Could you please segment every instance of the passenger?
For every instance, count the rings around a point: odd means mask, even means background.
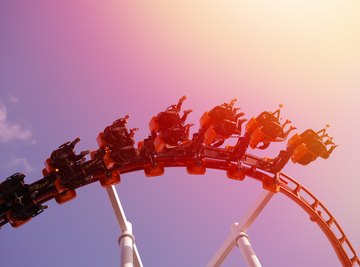
[[[184,124],[188,116],[192,111],[191,109],[184,111],[182,116],[179,115],[182,105],[186,98],[186,96],[182,96],[179,100],[177,104],[169,106],[165,111],[161,112],[155,117],[154,116],[151,122],[150,121],[152,134],[156,139],[159,144],[157,149],[160,151],[165,147],[173,147],[177,146],[181,142],[188,140],[189,134],[189,129],[193,124]]]

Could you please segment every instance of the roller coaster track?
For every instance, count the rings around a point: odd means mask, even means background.
[[[343,266],[360,266],[360,260],[346,235],[335,218],[318,198],[302,185],[292,178],[284,173],[279,173],[278,180],[279,192],[286,196],[304,210],[310,217],[311,221],[316,222],[322,231],[326,236],[334,249],[339,260]],[[265,184],[266,181],[275,182],[273,176],[261,171],[257,170],[257,167],[262,160],[252,155],[246,154],[244,163],[249,167],[242,166],[242,170],[245,172],[246,176],[250,177]],[[206,159],[205,162],[206,168],[221,170],[228,170],[228,164],[219,158],[215,159]],[[164,159],[163,162],[165,167],[177,167],[181,166],[186,167],[187,161],[173,163],[168,159]],[[139,170],[139,168],[135,166],[126,170],[128,172]]]
[[[311,192],[299,183],[285,174],[281,173],[280,178],[280,192],[284,194],[288,197],[309,214],[312,221],[316,222],[328,239],[335,251],[341,263],[345,266],[355,266],[355,264],[360,265],[360,260],[350,242],[339,224],[334,217],[320,200],[314,196]],[[311,198],[311,204],[307,199]],[[340,237],[336,235],[340,233]],[[352,254],[349,255],[347,251]]]
[[[264,189],[275,190],[286,196],[304,210],[310,217],[311,221],[316,222],[322,231],[326,236],[334,249],[339,260],[343,266],[360,266],[360,260],[346,235],[335,218],[318,198],[302,185],[292,178],[283,173],[276,174],[278,179],[275,179],[273,174],[258,168],[262,163],[262,159],[249,154],[245,154],[243,163],[241,170],[245,175],[263,183]],[[209,148],[205,150],[205,155],[212,156],[203,158],[203,163],[207,168],[227,171],[229,168],[229,162],[225,161],[227,152],[221,149]],[[191,158],[178,156],[175,161],[173,157],[162,157],[157,159],[157,163],[161,164],[165,167],[187,167]],[[121,174],[142,170],[145,162],[140,162],[131,163],[121,168],[117,169]],[[53,198],[49,195],[38,202],[43,203]],[[238,163],[232,162],[233,167]],[[90,182],[97,182],[96,178]]]
[[[47,171],[43,171],[44,177],[37,181],[28,185],[24,183],[25,175],[17,173],[6,179],[0,186],[0,226],[10,223],[14,227],[18,227],[43,211],[42,204],[54,198],[60,204],[72,199],[76,196],[75,189],[99,181],[104,186],[114,185],[120,181],[120,175],[131,172],[144,170],[146,176],[158,176],[164,174],[164,168],[173,167],[186,167],[189,174],[205,174],[206,169],[213,169],[226,171],[229,178],[242,181],[246,177],[252,178],[262,183],[264,189],[274,193],[282,193],[301,208],[310,216],[310,220],[316,223],[329,240],[341,264],[347,267],[360,266],[360,260],[349,240],[335,218],[318,198],[302,185],[292,178],[280,171],[290,158],[289,154],[284,154],[276,164],[268,159],[260,158],[245,152],[248,145],[246,138],[240,137],[236,146],[232,148],[222,148],[204,144],[203,140],[195,138],[183,146],[172,147],[156,153],[149,144],[153,144],[151,139],[145,139],[142,145],[132,159],[126,162],[114,161],[109,165],[106,161],[106,148],[99,143],[100,149],[92,152],[90,160],[85,160],[85,154],[74,155],[73,148],[80,139],[64,144],[52,153],[51,157],[66,156],[66,160],[71,159],[71,164],[61,170],[47,166]],[[129,148],[125,144],[122,148]],[[245,142],[246,146],[241,145]]]

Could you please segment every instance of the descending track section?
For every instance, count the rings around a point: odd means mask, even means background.
[[[137,128],[127,129],[128,115],[115,121],[104,129],[97,137],[99,149],[91,151],[83,151],[76,155],[74,148],[80,139],[65,143],[51,153],[50,157],[45,161],[44,177],[31,184],[26,184],[24,180],[25,174],[15,173],[0,184],[0,226],[10,223],[14,227],[20,226],[39,214],[47,208],[44,203],[52,199],[61,204],[76,198],[76,189],[97,181],[104,187],[119,183],[121,175],[130,172],[143,170],[146,176],[151,177],[162,175],[167,167],[186,167],[188,174],[204,175],[207,168],[225,170],[228,178],[242,181],[247,177],[251,177],[261,182],[264,189],[277,193],[283,193],[309,214],[311,220],[317,223],[330,242],[343,266],[360,266],[360,261],[348,239],[335,218],[317,198],[299,183],[280,171],[290,161],[305,166],[320,157],[327,159],[336,147],[330,136],[326,132],[328,125],[320,131],[309,129],[300,134],[293,135],[288,141],[285,149],[273,158],[260,158],[246,152],[248,148],[264,150],[273,142],[283,142],[294,129],[290,121],[280,122],[280,108],[273,112],[265,111],[249,120],[242,118],[245,114],[234,107],[235,100],[219,105],[204,113],[200,120],[200,127],[190,140],[189,135],[191,124],[184,123],[192,110],[186,110],[180,115],[181,108],[186,97],[181,97],[177,104],[171,106],[151,118],[149,125],[150,135],[135,146],[134,136]],[[235,137],[238,141],[233,145],[222,146],[229,137]],[[241,127],[246,120],[246,126]]]
[[[360,260],[346,235],[334,217],[320,200],[314,196],[311,192],[293,179],[284,174],[281,174],[280,182],[281,188],[281,192],[287,196],[309,214],[311,220],[317,223],[328,239],[335,251],[341,263],[345,266],[351,266],[360,265]]]

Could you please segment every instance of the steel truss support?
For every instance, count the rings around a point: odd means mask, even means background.
[[[248,212],[241,222],[242,223],[234,223],[231,228],[232,231],[223,244],[210,261],[207,265],[207,267],[219,267],[224,261],[229,254],[235,246],[237,244],[240,248],[247,243],[245,241],[241,236],[242,236],[247,240],[248,248],[251,247],[247,237],[243,236],[251,225],[255,220],[270,200],[275,193],[268,191],[264,191],[257,201],[254,204],[254,205]],[[249,253],[253,250],[247,249],[248,253],[253,254],[256,258],[255,253]],[[250,265],[248,266],[262,266],[260,265]]]
[[[135,242],[135,239],[132,233],[132,227],[131,223],[127,220],[119,198],[116,189],[114,185],[106,187],[106,189],[109,197],[114,211],[122,233],[120,236],[118,241],[120,246],[121,252],[121,267],[143,267]]]

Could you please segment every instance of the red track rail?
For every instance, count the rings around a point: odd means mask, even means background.
[[[100,149],[96,151],[92,151],[91,160],[87,161],[83,152],[78,155],[73,151],[76,144],[81,138],[65,143],[52,153],[50,158],[46,162],[47,168],[44,172],[45,177],[29,185],[24,184],[24,175],[17,173],[10,177],[8,181],[0,184],[4,195],[0,199],[0,227],[9,222],[16,228],[38,214],[45,208],[39,206],[53,198],[60,204],[73,199],[76,195],[75,189],[98,181],[105,186],[112,185],[120,181],[119,174],[142,170],[149,176],[155,176],[164,174],[164,167],[187,167],[189,173],[196,174],[204,174],[207,168],[227,171],[227,175],[233,179],[242,180],[247,176],[262,182],[264,188],[270,191],[282,193],[299,206],[309,215],[311,220],[317,224],[329,240],[343,266],[360,266],[360,260],[344,232],[334,217],[323,204],[309,190],[287,175],[279,172],[281,168],[285,165],[298,147],[309,138],[313,141],[317,141],[325,151],[318,155],[326,159],[336,146],[325,132],[327,127],[319,132],[315,132],[310,129],[304,132],[307,137],[303,140],[302,136],[297,135],[290,139],[286,150],[282,150],[277,158],[270,160],[262,159],[246,153],[248,146],[256,147],[259,142],[263,142],[262,149],[266,148],[270,141],[284,141],[293,127],[284,133],[284,127],[289,121],[281,125],[279,121],[280,109],[272,113],[264,112],[258,116],[259,120],[252,118],[245,127],[246,132],[244,136],[239,138],[237,144],[233,147],[223,148],[219,147],[226,138],[220,135],[222,140],[213,146],[205,145],[217,141],[212,137],[214,130],[211,134],[207,131],[210,124],[214,123],[219,115],[231,123],[233,127],[241,129],[241,124],[239,119],[244,113],[237,113],[237,109],[233,108],[236,99],[227,104],[217,106],[208,113],[206,112],[200,120],[202,127],[190,142],[184,142],[172,149],[163,149],[165,142],[159,134],[158,116],[167,112],[169,116],[178,115],[182,102],[187,98],[182,96],[177,105],[172,106],[152,119],[150,124],[151,136],[141,142],[141,146],[135,152],[133,136],[134,129],[128,131],[126,127],[127,116],[116,121],[99,134],[97,139]],[[266,133],[259,130],[264,120],[273,123],[277,121],[276,131],[281,130],[281,138],[266,137],[266,143],[264,137]],[[184,112],[183,117],[176,120],[181,130],[186,132],[191,125],[183,125],[189,112]],[[132,157],[117,157],[118,163],[110,157],[112,148],[116,152],[127,154],[131,152]],[[106,143],[115,138],[123,147],[117,152],[117,147]],[[106,141],[103,137],[106,130],[118,133]],[[318,154],[307,149],[301,153],[309,153],[313,156]],[[18,203],[21,196],[25,199],[26,208],[22,202]],[[329,140],[324,144],[322,139],[326,136]],[[326,148],[327,142],[332,144],[331,149]],[[255,142],[251,141],[253,136],[257,136]],[[211,118],[211,112],[218,115]],[[118,140],[121,132],[123,137]],[[307,159],[302,164],[308,164]],[[211,139],[206,140],[207,136]]]
[[[316,222],[317,224],[328,239],[336,253],[339,260],[344,267],[356,266],[356,264],[360,267],[360,260],[350,242],[344,232],[335,218],[318,198],[302,185],[295,180],[284,173],[280,173],[278,184],[280,188],[279,192],[282,193],[304,210],[310,217],[311,221]],[[247,176],[264,183],[264,179],[273,179],[273,174],[258,171],[255,166],[251,166],[250,161],[245,164],[250,166],[248,167],[243,166],[242,168]],[[207,168],[221,170],[227,170],[227,164],[222,159],[218,160],[210,159],[205,159],[205,164]],[[177,160],[175,164],[171,159],[164,158],[159,160],[166,167],[186,167],[187,161]],[[121,173],[125,173],[143,169],[139,165],[134,165],[125,169],[121,170]],[[258,161],[259,159],[251,155],[245,155],[253,161]],[[340,233],[340,237],[336,235]]]
[[[255,156],[249,154],[245,154],[240,169],[245,175],[263,183],[265,189],[282,193],[289,198],[305,211],[309,215],[311,220],[317,224],[328,239],[336,253],[338,258],[342,265],[347,267],[356,266],[360,266],[360,260],[347,237],[337,221],[324,205],[318,198],[302,185],[284,173],[279,173],[276,180],[273,173],[266,168],[263,168],[263,160]],[[237,162],[231,162],[227,151],[223,149],[215,148],[217,149],[206,147],[205,157],[202,162],[206,168],[228,171],[230,164],[237,164]],[[194,162],[194,158],[188,156],[180,155],[176,157],[166,156],[161,156],[156,158],[156,163],[166,167],[187,167],[190,162]],[[141,160],[121,166],[115,170],[122,174],[142,170],[147,162]],[[45,203],[54,197],[54,188],[40,195],[36,201],[39,203]],[[91,180],[87,181],[76,187],[78,188],[99,180],[96,174]],[[46,181],[50,177],[44,178],[34,183],[30,186]]]
[[[335,251],[339,259],[343,266],[355,266],[357,263],[360,267],[360,260],[344,232],[334,217],[320,200],[314,196],[311,192],[299,183],[290,177],[284,174],[280,174],[280,188],[281,188],[280,192],[284,194],[288,197],[309,214],[312,221],[316,222],[328,239]],[[340,237],[336,235],[340,233]],[[311,202],[308,201],[309,198]]]

